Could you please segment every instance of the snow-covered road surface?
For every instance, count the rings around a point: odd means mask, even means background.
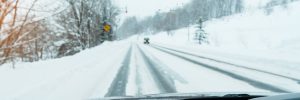
[[[155,43],[148,45],[142,44],[129,38],[128,40],[104,44],[100,46],[69,57],[53,60],[34,63],[25,63],[17,64],[17,69],[10,69],[7,64],[0,68],[0,79],[4,81],[0,85],[0,99],[23,99],[29,100],[44,99],[54,100],[87,99],[97,99],[105,97],[120,96],[138,96],[150,94],[169,93],[221,92],[300,92],[299,78],[297,73],[290,73],[288,74],[275,72],[272,70],[266,70],[262,68],[237,64],[220,59],[203,55],[199,52],[195,52],[161,44]],[[11,75],[9,78],[4,77]]]
[[[123,80],[129,80],[126,86],[130,86],[130,88],[127,88],[127,93],[123,93],[122,95],[116,95],[114,96],[136,95],[164,93],[173,93],[204,92],[234,92],[238,91],[243,92],[295,92],[300,90],[299,79],[284,75],[274,73],[266,71],[259,69],[251,68],[240,65],[233,64],[229,62],[224,62],[217,59],[210,58],[204,57],[198,55],[194,55],[181,51],[160,46],[153,44],[149,45],[139,44],[134,43],[132,47],[134,50],[132,56],[135,56],[134,65],[128,70],[135,70],[128,74],[135,75],[132,79],[118,79],[121,77],[117,77],[114,79]],[[110,92],[117,88],[111,88]],[[129,78],[131,77],[126,77],[122,76],[122,78]],[[127,57],[128,60],[132,57]]]
[[[267,90],[269,90],[273,92],[296,92],[294,91],[287,91],[295,87],[290,87],[288,86],[293,86],[297,87],[299,84],[299,79],[287,76],[274,73],[258,69],[251,68],[238,65],[214,59],[201,56],[197,55],[193,55],[189,53],[184,52],[172,49],[168,49],[164,47],[152,46],[151,47],[172,55],[183,59],[196,64],[203,67],[216,71],[231,77],[248,83],[255,87]],[[286,84],[287,87],[282,87],[281,85],[277,86],[273,86],[275,85],[269,81],[271,80],[277,83],[277,85],[281,83],[282,84]],[[193,57],[196,57],[201,59],[202,60],[193,59]],[[255,76],[250,77],[252,73],[255,73]],[[271,79],[277,79],[277,81],[273,80]],[[288,89],[281,89],[283,88],[290,88]],[[246,74],[250,73],[249,74],[249,75]],[[299,86],[298,89],[299,91]]]
[[[131,56],[132,48],[130,48],[127,53],[120,69],[119,69],[117,74],[112,83],[111,84],[111,85],[108,92],[107,92],[106,96],[110,97],[115,96],[125,96],[126,86],[128,78],[129,72],[129,66],[131,57],[129,56]]]
[[[295,75],[297,76],[293,75],[288,76],[286,75],[282,75],[285,73],[280,73],[272,72],[272,70],[266,71],[266,69],[263,70],[261,69],[248,67],[243,65],[236,64],[229,61],[230,62],[223,60],[225,61],[220,60],[217,58],[211,57],[207,57],[200,54],[201,55],[197,55],[197,53],[193,52],[193,53],[190,51],[188,51],[181,49],[180,50],[166,47],[158,45],[152,45],[152,47],[154,47],[163,51],[166,51],[162,49],[164,49],[169,50],[175,52],[184,54],[196,57],[203,59],[205,59],[219,63],[224,63],[222,64],[230,65],[234,67],[237,67],[242,68],[247,70],[251,70],[263,73],[272,75],[280,77],[289,79],[300,82],[300,78],[295,78],[299,76]]]

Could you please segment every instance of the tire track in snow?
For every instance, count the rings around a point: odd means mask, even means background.
[[[255,87],[258,88],[271,91],[274,92],[290,92],[285,90],[275,87],[277,86],[273,86],[269,84],[268,84],[255,80],[239,75],[232,72],[227,71],[222,69],[220,69],[216,67],[206,64],[200,62],[189,58],[187,57],[182,56],[178,54],[170,52],[161,48],[154,46],[148,46],[158,50],[166,53],[177,57],[185,60],[190,62],[201,66],[215,71],[223,74],[233,78],[239,80],[246,82]]]
[[[125,96],[126,94],[126,87],[128,80],[129,71],[129,67],[130,63],[132,50],[132,46],[131,46],[126,55],[126,58],[125,56],[123,63],[122,61],[122,65],[118,71],[118,72],[115,78],[111,84],[108,91],[105,96],[106,97],[121,96]]]
[[[148,58],[143,50],[137,45],[138,48],[148,68],[151,73],[152,76],[156,82],[155,82],[163,94],[164,93],[176,93],[177,91],[176,92],[176,87],[175,87],[173,79],[164,73],[164,71],[158,69],[157,66],[158,64],[154,62],[149,58]]]
[[[214,59],[212,58],[201,56],[186,52],[173,49],[157,45],[152,45],[150,46],[154,46],[165,49],[176,52],[181,53],[192,56],[200,58],[209,60],[214,61],[216,62],[225,64],[230,65],[236,67],[245,69],[259,72],[272,75],[279,77],[280,77],[292,80],[298,82],[300,85],[300,79],[295,78],[287,76],[274,73],[262,70],[257,69],[244,66],[231,63],[219,60]]]
[[[142,84],[141,72],[138,70],[142,69],[139,67],[142,67],[138,65],[137,62],[135,64],[136,67],[135,72],[136,73],[135,80],[135,84],[137,85],[137,89],[136,94],[137,96],[141,96],[142,94],[142,90],[143,92],[142,88],[141,84]],[[134,54],[134,57],[135,61],[137,61],[137,59],[138,59],[136,54]],[[137,49],[134,49],[134,51],[137,51]]]

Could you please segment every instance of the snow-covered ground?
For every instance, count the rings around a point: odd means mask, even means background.
[[[209,60],[201,59],[195,57],[169,51],[195,61],[208,64],[230,73],[235,73],[231,75],[220,72],[186,60],[169,54],[153,48],[151,46],[141,44],[138,37],[134,36],[126,40],[107,43],[105,43],[97,47],[83,51],[76,55],[53,60],[43,61],[32,63],[16,63],[16,69],[12,69],[10,64],[2,65],[0,68],[0,80],[3,80],[0,84],[0,99],[3,100],[19,99],[26,100],[37,100],[41,99],[56,100],[76,100],[102,98],[107,95],[108,91],[114,89],[113,81],[117,81],[117,84],[125,84],[125,91],[124,95],[135,96],[150,94],[165,93],[173,92],[180,93],[212,93],[210,92],[245,93],[249,92],[258,93],[267,93],[277,91],[276,89],[267,89],[256,84],[258,81],[271,86],[275,86],[289,92],[295,92],[300,91],[300,85],[293,80],[254,71],[250,70],[246,70],[225,64],[213,62]],[[127,64],[128,76],[125,83],[115,80],[120,76],[117,76],[120,69]],[[285,69],[291,72],[291,77],[297,75],[295,68],[293,69]],[[196,52],[192,49],[187,52],[194,53],[197,55],[203,55],[203,52]],[[184,51],[182,50],[186,48],[177,48],[177,46],[167,45],[162,45]],[[127,54],[126,52],[131,52],[128,58],[125,58]],[[130,59],[128,63],[121,63],[126,60]],[[210,56],[208,52],[207,56],[214,58],[216,56]],[[246,80],[257,81],[253,83]],[[236,75],[243,78],[234,77]],[[281,69],[276,67],[272,69]],[[281,74],[279,71],[277,74]]]
[[[19,99],[24,100],[38,100],[42,99],[55,100],[77,100],[99,98],[107,96],[109,91],[114,91],[114,86],[125,85],[125,95],[131,95],[136,96],[148,94],[152,94],[174,92],[182,93],[201,92],[277,92],[281,91],[292,92],[300,92],[300,85],[294,80],[289,78],[300,79],[300,68],[299,49],[300,35],[297,26],[300,26],[297,21],[300,16],[299,9],[300,2],[296,2],[290,4],[286,10],[276,6],[274,13],[267,16],[262,11],[248,12],[210,21],[205,23],[205,30],[209,35],[210,44],[206,45],[198,45],[192,38],[196,26],[190,27],[190,38],[187,37],[188,27],[174,31],[174,36],[168,36],[163,32],[149,37],[151,44],[147,45],[141,44],[144,36],[133,36],[126,40],[111,42],[107,42],[99,46],[81,52],[73,56],[50,60],[31,63],[17,63],[15,69],[11,68],[11,64],[0,65],[0,99],[3,100]],[[192,55],[203,56],[209,58],[247,67],[261,71],[251,70],[211,60],[201,58]],[[193,54],[189,55],[165,49],[166,52],[154,48],[157,45]],[[126,81],[114,80],[120,78],[119,73],[121,68],[125,68],[123,72],[128,72]],[[277,74],[274,75],[262,72],[263,71]],[[261,86],[270,86],[270,89]],[[127,52],[132,52],[129,56]],[[130,61],[125,63],[123,61]],[[286,76],[290,78],[282,77]],[[116,82],[116,84],[111,83]]]
[[[216,19],[205,22],[205,26],[204,30],[209,34],[208,39],[210,43],[205,45],[198,45],[196,41],[192,39],[196,30],[196,25],[189,28],[184,28],[174,31],[172,36],[168,36],[165,31],[152,36],[140,36],[140,43],[143,37],[150,37],[152,43],[158,45],[171,48],[177,50],[185,51],[186,52],[231,63],[278,74],[298,78],[300,77],[300,51],[300,39],[299,28],[300,24],[298,21],[300,17],[300,2],[300,1],[289,4],[287,8],[280,6],[274,8],[274,12],[269,15],[265,14],[264,10],[257,9],[254,11],[247,12],[226,17],[220,19]],[[278,79],[276,78],[271,78],[270,81]],[[189,29],[190,34],[187,33]],[[297,84],[293,85],[297,87]],[[292,86],[291,88],[296,88]]]
[[[58,59],[43,61],[32,63],[20,63],[16,64],[16,69],[12,69],[10,64],[2,65],[0,68],[0,99],[3,100],[21,99],[22,100],[38,100],[42,99],[55,100],[71,100],[78,99],[76,100],[86,99],[93,96],[93,94],[104,95],[112,80],[119,67],[124,55],[128,48],[130,43],[126,41],[127,42],[119,42],[105,43],[101,46],[86,50],[74,56],[66,57]],[[99,91],[99,89],[104,90],[106,91]]]
[[[174,36],[168,36],[165,32],[159,33],[153,36],[149,36],[153,42],[161,44],[167,45],[178,48],[185,49],[219,58],[225,60],[230,60],[237,63],[245,64],[249,66],[256,66],[258,65],[264,68],[272,70],[273,66],[283,67],[283,69],[295,68],[300,69],[298,65],[300,64],[300,47],[300,39],[299,28],[300,24],[298,21],[300,17],[300,2],[296,2],[289,4],[288,8],[285,9],[280,6],[279,7],[275,7],[274,12],[267,16],[262,10],[257,10],[254,12],[247,12],[227,17],[220,19],[211,20],[205,23],[205,31],[209,34],[208,39],[210,43],[207,45],[198,45],[193,39],[193,35],[196,29],[194,25],[190,29],[190,38],[188,38],[188,28],[185,28],[174,31]]]
[[[247,12],[226,17],[219,19],[215,19],[205,22],[205,32],[209,33],[209,37],[210,45],[215,47],[219,47],[239,49],[263,50],[282,51],[297,52],[300,46],[298,44],[300,36],[298,27],[300,23],[297,21],[300,17],[299,8],[300,2],[295,2],[290,4],[286,9],[281,6],[275,7],[274,12],[269,15],[265,14],[264,10],[257,10],[254,12]],[[188,38],[188,32],[187,28],[183,28],[175,31],[175,36],[169,37],[164,33],[154,36],[159,40],[163,38],[165,40],[159,42],[165,42],[169,40],[177,40],[172,44],[179,44],[186,43]],[[192,26],[190,32],[191,38],[195,32],[195,26]]]

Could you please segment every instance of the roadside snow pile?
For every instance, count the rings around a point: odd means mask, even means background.
[[[30,100],[37,100],[41,99],[56,100],[58,99],[63,100],[79,100],[86,99],[92,95],[98,88],[102,91],[97,91],[97,95],[103,96],[106,91],[109,87],[109,85],[113,78],[105,76],[109,75],[113,76],[116,72],[119,67],[127,49],[129,47],[128,42],[109,42],[97,47],[83,51],[75,55],[57,59],[42,61],[31,63],[16,63],[16,69],[12,69],[11,64],[0,65],[0,99],[3,100],[21,99]]]

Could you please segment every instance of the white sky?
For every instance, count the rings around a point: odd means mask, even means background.
[[[191,0],[114,0],[117,4],[118,6],[122,8],[123,12],[124,12],[126,7],[127,7],[128,13],[126,14],[121,14],[124,16],[133,16],[142,17],[154,15],[153,14],[160,9],[162,10],[160,11],[168,11],[173,8],[180,7],[184,4],[190,1]]]
[[[128,16],[132,16],[143,17],[153,15],[157,11],[160,9],[163,11],[168,11],[173,8],[180,7],[184,4],[192,0],[114,0],[117,5],[122,8],[122,9],[124,13],[126,6],[128,11],[129,12],[125,15]],[[271,1],[269,0],[245,0],[246,8],[256,8],[261,5],[262,5],[268,1]]]
[[[117,4],[117,6],[121,8],[122,12],[120,16],[121,18],[121,23],[123,19],[129,16],[135,16],[139,18],[143,18],[147,16],[151,16],[154,15],[159,9],[161,12],[165,12],[178,7],[182,7],[185,4],[191,1],[192,0],[112,0],[113,2]],[[268,1],[270,0],[245,0],[247,10],[248,9],[254,9]],[[37,0],[39,1],[38,3],[40,4],[37,4],[39,8],[43,8],[47,9],[50,7],[48,6],[57,5],[57,4],[58,1],[62,1],[63,0]],[[26,1],[20,0],[22,1],[21,3],[22,5],[26,5],[31,4],[31,2],[34,0],[24,0]],[[126,14],[125,11],[126,7],[128,12]]]
[[[134,16],[141,17],[150,16],[154,14],[160,9],[162,11],[168,11],[173,8],[180,7],[182,7],[182,5],[187,3],[191,1],[192,0],[111,0],[114,1],[122,10],[122,16]],[[255,8],[261,5],[270,0],[245,0],[246,6],[248,8]],[[46,9],[50,7],[48,6],[50,6],[57,3],[57,1],[62,1],[60,0],[38,0],[38,4],[42,9],[46,4],[48,7],[45,7]],[[26,1],[21,0],[21,3],[24,7],[24,5],[29,6],[32,2],[34,0],[24,0]],[[125,14],[125,8],[127,8],[128,13]]]

